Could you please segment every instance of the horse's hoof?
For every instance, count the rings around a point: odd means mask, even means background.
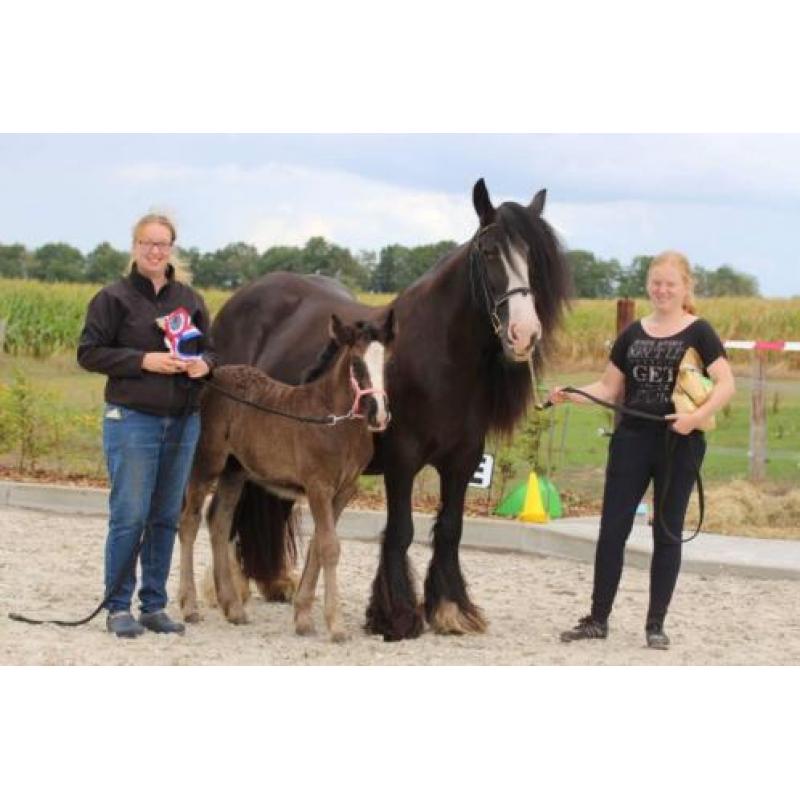
[[[275,602],[286,603],[290,602],[294,599],[299,582],[299,577],[294,573],[283,576],[267,584],[262,582],[257,582],[257,588],[263,599],[267,602]]]
[[[336,631],[331,631],[331,641],[335,643],[341,643],[346,642],[350,638],[347,632],[343,630],[338,630]]]
[[[454,601],[441,601],[429,620],[431,627],[436,633],[448,635],[459,635],[473,633],[485,633],[488,627],[488,623],[478,607],[472,606],[468,609],[461,609]]]
[[[382,635],[385,642],[390,642],[416,638],[420,636],[424,629],[423,615],[416,609],[396,610],[387,614],[372,606],[368,608],[365,629],[369,634]]]
[[[226,614],[227,621],[232,624],[237,625],[241,625],[248,624],[249,620],[247,616],[244,611],[239,612],[233,612]]]
[[[199,612],[195,611],[191,612],[183,613],[183,618],[185,622],[192,624],[198,623],[202,621],[202,617]]]

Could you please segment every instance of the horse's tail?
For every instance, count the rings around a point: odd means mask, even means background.
[[[269,493],[254,483],[246,482],[234,513],[232,534],[237,540],[237,553],[244,575],[266,586],[287,577],[295,567],[297,559],[297,514],[293,512],[294,501],[280,498]]]

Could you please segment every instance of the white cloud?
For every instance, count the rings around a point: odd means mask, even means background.
[[[138,186],[148,183],[152,192],[162,191],[175,181],[190,183],[195,202],[220,206],[220,214],[225,220],[225,235],[231,239],[247,241],[262,249],[277,244],[302,244],[311,236],[323,236],[340,244],[354,248],[376,248],[395,242],[411,245],[447,239],[465,240],[472,234],[476,221],[469,194],[458,195],[403,187],[340,170],[317,168],[280,163],[266,163],[249,169],[237,164],[225,164],[205,168],[170,164],[144,163],[125,166],[114,171],[117,180]]]
[[[122,183],[133,184],[148,184],[196,179],[203,176],[204,170],[186,165],[142,162],[122,166],[112,170],[112,178]]]
[[[395,242],[411,245],[447,239],[464,240],[470,236],[475,225],[475,216],[468,197],[459,197],[444,193],[413,190],[341,173],[309,171],[291,176],[291,180],[271,182],[269,192],[277,201],[271,205],[265,196],[263,206],[270,206],[270,211],[252,213],[244,236],[261,248],[274,244],[279,233],[284,237],[277,243],[300,244],[311,235],[321,235],[351,247],[373,249]]]

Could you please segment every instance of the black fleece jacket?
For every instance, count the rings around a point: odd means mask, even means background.
[[[204,336],[190,342],[213,369],[216,361],[209,336],[210,318],[202,298],[192,288],[175,280],[173,266],[169,266],[167,272],[168,281],[156,295],[152,282],[138,273],[134,264],[129,275],[104,288],[90,301],[77,352],[78,363],[87,370],[108,375],[105,391],[106,402],[161,416],[177,416],[198,407],[201,380],[188,378],[185,374],[167,375],[143,370],[142,363],[146,352],[168,351],[163,333],[155,321],[182,306],[190,313],[193,323]]]

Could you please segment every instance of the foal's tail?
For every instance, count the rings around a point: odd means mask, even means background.
[[[242,569],[245,575],[267,586],[287,577],[297,564],[297,516],[293,511],[294,501],[280,498],[270,494],[257,485],[247,481],[242,492],[234,514],[232,535],[237,537],[237,552]]]

